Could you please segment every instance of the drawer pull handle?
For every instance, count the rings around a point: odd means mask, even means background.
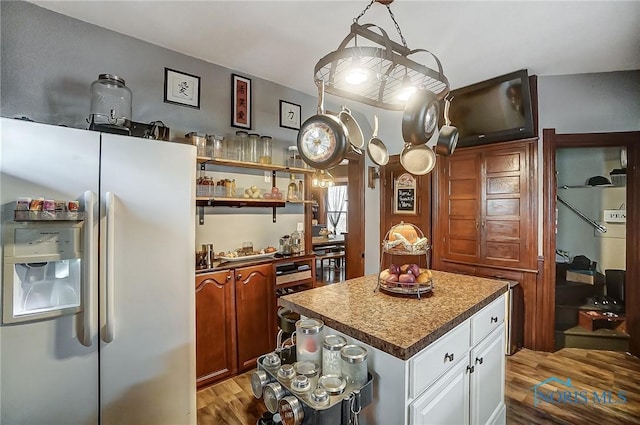
[[[467,367],[467,371],[470,373],[474,373],[475,368],[474,366],[470,366],[468,365]]]
[[[478,364],[483,364],[483,357],[479,357],[478,359],[478,356],[475,360],[476,365],[477,364],[480,363]]]
[[[496,316],[492,316],[491,319],[491,323],[495,323],[493,322],[497,323],[498,321],[498,317]]]
[[[454,360],[454,353],[448,354],[450,353],[445,353],[444,360],[445,363],[447,360],[452,361]]]

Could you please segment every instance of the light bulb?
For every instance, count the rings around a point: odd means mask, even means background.
[[[353,58],[350,66],[345,76],[345,81],[349,84],[354,85],[358,85],[364,83],[368,78],[368,74],[367,70],[360,65],[360,58]]]
[[[417,89],[412,83],[410,78],[407,74],[403,79],[401,87],[397,94],[396,98],[400,101],[407,101],[411,96]]]

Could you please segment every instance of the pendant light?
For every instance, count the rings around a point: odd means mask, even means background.
[[[448,93],[450,88],[448,80],[444,75],[440,61],[434,54],[424,49],[410,49],[395,18],[390,6],[393,0],[372,0],[354,20],[349,33],[335,50],[321,58],[316,64],[314,70],[315,81],[324,81],[326,93],[379,108],[402,111],[411,93],[417,89],[425,89],[434,93],[438,100],[442,100]],[[385,30],[378,25],[370,23],[360,25],[359,20],[375,3],[379,3],[386,7],[400,37],[401,44],[391,40]],[[412,59],[416,56],[426,56],[432,65],[426,66]]]

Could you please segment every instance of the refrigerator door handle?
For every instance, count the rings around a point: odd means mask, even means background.
[[[114,337],[114,329],[115,325],[114,320],[114,247],[114,237],[115,231],[114,227],[115,217],[115,195],[111,192],[106,192],[106,201],[105,205],[106,211],[106,254],[105,258],[106,270],[106,279],[104,287],[105,291],[105,301],[106,305],[104,311],[104,318],[105,316],[102,338],[104,342],[109,343],[113,341]]]
[[[93,312],[92,305],[93,293],[92,293],[95,283],[96,276],[95,269],[96,247],[94,237],[94,212],[96,197],[94,192],[87,190],[83,196],[85,216],[84,229],[85,234],[84,241],[85,246],[84,253],[85,256],[84,263],[82,280],[83,284],[82,290],[83,320],[83,327],[79,336],[80,343],[87,347],[91,347],[93,334],[92,323]]]

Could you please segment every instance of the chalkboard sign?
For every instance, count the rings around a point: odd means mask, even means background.
[[[395,200],[394,205],[394,214],[409,214],[416,215],[416,180],[409,174],[406,173],[398,177],[398,178],[394,183],[394,195]]]
[[[398,211],[415,211],[415,189],[411,188],[412,189],[407,189],[399,188],[397,192],[397,205],[396,207]]]

